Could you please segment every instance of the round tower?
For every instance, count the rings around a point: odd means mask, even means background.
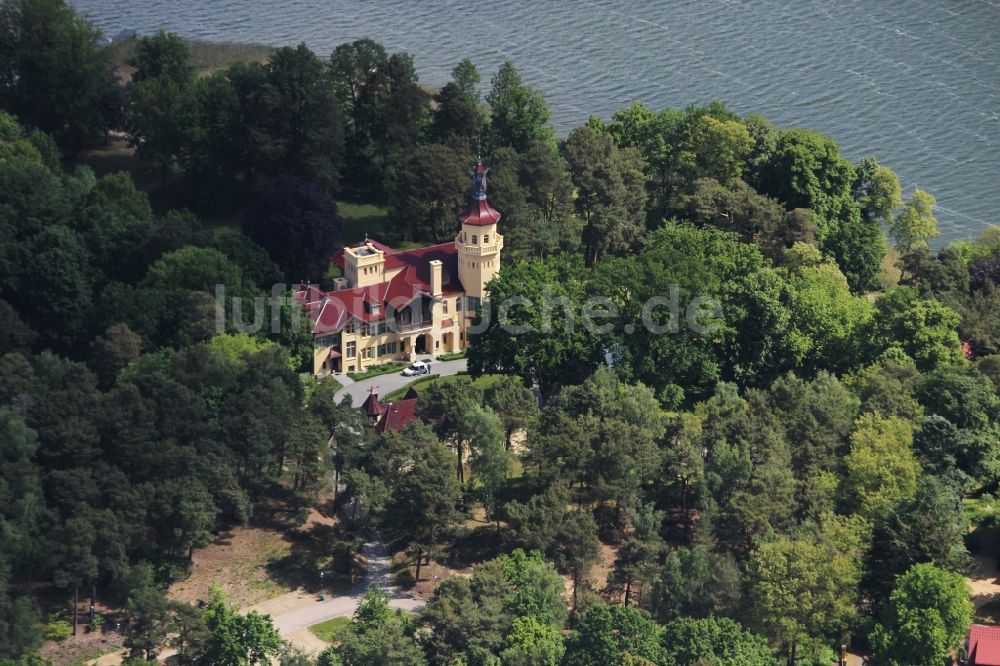
[[[500,252],[503,247],[503,238],[497,231],[497,224],[501,217],[500,213],[491,207],[487,200],[487,168],[479,160],[472,171],[473,183],[472,202],[460,215],[461,228],[455,240],[458,262],[459,279],[467,296],[478,300],[487,297],[485,286],[497,273],[500,267]]]

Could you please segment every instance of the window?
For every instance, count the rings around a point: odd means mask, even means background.
[[[456,310],[460,313],[463,309],[463,297],[458,297],[456,300]]]
[[[367,359],[371,359],[373,356],[374,347],[365,347],[362,352],[363,358]]]
[[[477,235],[474,234],[472,237],[472,244],[478,244],[477,237],[478,239]]]
[[[357,331],[357,326],[355,320],[351,320],[345,327],[344,331],[349,334],[353,334]]]
[[[369,324],[365,323],[361,325],[361,336],[366,337],[372,334],[371,333],[371,332]]]
[[[480,299],[475,297],[468,297],[468,304],[467,308],[470,314],[474,313],[480,306]]]
[[[377,350],[377,356],[380,357],[384,356],[388,354],[395,354],[397,350],[397,342],[392,342],[378,345]]]
[[[347,343],[346,348],[346,354],[347,358],[354,358],[356,354],[356,343],[353,341]]]
[[[488,237],[489,238],[488,234],[484,234],[483,237],[483,243],[484,245],[489,243]]]
[[[435,349],[439,349],[440,345],[440,341],[436,340],[435,341]]]
[[[442,302],[442,313],[444,314],[448,314],[449,310],[449,300],[445,298]]]

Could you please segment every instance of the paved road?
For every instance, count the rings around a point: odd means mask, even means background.
[[[377,376],[348,384],[343,380],[350,379],[343,375],[335,375],[336,379],[345,384],[335,395],[334,399],[339,402],[346,396],[351,396],[354,406],[360,406],[367,396],[371,387],[377,387],[379,395],[383,397],[392,391],[405,386],[418,377],[405,377],[399,372]],[[450,361],[431,361],[431,373],[442,376],[448,376],[457,374],[466,370],[466,358]]]
[[[316,600],[316,596],[297,591],[239,610],[242,614],[252,610],[271,616],[273,623],[283,638],[310,654],[317,654],[328,646],[309,631],[308,627],[337,617],[352,616],[360,600],[368,587],[374,585],[386,591],[390,595],[389,607],[414,613],[425,605],[424,600],[412,596],[391,585],[390,572],[391,559],[379,534],[373,530],[368,541],[363,546],[367,562],[366,578],[347,594],[322,601]],[[90,661],[91,666],[119,666],[123,661],[123,652],[116,652]],[[177,653],[172,648],[158,654],[158,662],[162,664],[169,657]]]
[[[312,625],[337,617],[353,615],[359,601],[369,586],[382,587],[390,596],[390,607],[410,611],[419,610],[425,602],[400,591],[390,585],[390,559],[383,543],[377,533],[373,533],[371,540],[363,545],[367,561],[367,579],[347,594],[290,611],[273,617],[274,624],[284,638],[293,638],[295,633]]]

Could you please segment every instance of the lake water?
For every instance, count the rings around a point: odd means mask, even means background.
[[[323,56],[338,44],[368,35],[391,50],[412,52],[424,83],[443,84],[457,60],[470,56],[487,80],[505,58],[513,60],[527,81],[541,89],[550,101],[560,135],[596,115],[604,118],[637,98],[656,108],[723,101],[737,113],[759,112],[781,126],[812,127],[834,136],[850,159],[873,155],[899,173],[906,193],[918,185],[937,196],[942,241],[968,237],[1000,217],[1000,0],[597,0],[460,2],[456,0],[411,0],[356,2],[341,0],[173,0],[164,2],[113,0],[71,0],[110,35],[133,29],[145,34],[161,27],[192,38],[285,45],[303,41]]]

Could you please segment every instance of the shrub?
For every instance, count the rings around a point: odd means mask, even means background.
[[[72,626],[67,622],[63,620],[57,620],[46,624],[44,631],[44,636],[46,640],[62,641],[70,637],[72,633]]]

